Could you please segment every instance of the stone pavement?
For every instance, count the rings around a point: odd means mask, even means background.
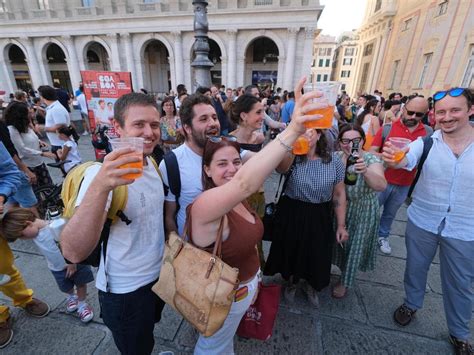
[[[424,308],[417,313],[417,317],[408,328],[399,328],[392,320],[393,310],[403,302],[403,276],[406,254],[403,235],[406,223],[406,207],[401,207],[392,229],[391,243],[393,252],[391,256],[378,255],[376,271],[359,274],[356,285],[343,300],[336,300],[330,297],[330,287],[320,294],[320,308],[316,309],[308,304],[304,294],[298,293],[294,304],[290,305],[282,298],[272,338],[266,342],[235,338],[236,354],[439,354],[451,354],[451,347],[447,341],[447,331],[442,302],[438,257],[434,261],[430,270]],[[58,289],[45,261],[32,242],[18,241],[11,245],[16,258],[16,264],[21,271],[29,287],[33,288],[36,297],[46,301],[51,305],[52,311],[48,317],[41,319],[30,318],[23,311],[12,308],[15,336],[13,342],[0,352],[7,354],[118,354],[109,330],[104,326],[99,314],[97,291],[92,283],[89,287],[89,300],[96,312],[94,321],[84,326],[77,317],[65,313],[65,297]],[[167,306],[161,322],[155,327],[155,354],[168,350],[178,354],[192,353],[197,334],[183,319]],[[94,156],[87,137],[80,137],[80,151],[84,160],[92,160]],[[275,173],[266,183],[267,200],[271,200],[278,181]],[[0,293],[0,301],[11,304],[4,295]],[[276,276],[265,281],[282,282]],[[56,171],[54,181],[61,181]],[[265,246],[268,252],[268,241]],[[339,272],[333,269],[335,275]]]

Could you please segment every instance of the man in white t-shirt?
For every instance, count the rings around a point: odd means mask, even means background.
[[[80,108],[81,116],[84,126],[84,130],[83,135],[87,135],[91,133],[89,120],[87,104],[84,92],[84,89],[82,85],[81,85],[78,90],[80,94],[77,96],[77,100]]]
[[[86,171],[76,202],[76,210],[61,234],[61,243],[64,255],[71,262],[81,262],[93,251],[99,241],[100,236],[111,201],[112,191],[117,186],[128,185],[127,204],[123,212],[132,223],[128,224],[120,220],[111,225],[104,266],[104,256],[102,254],[97,276],[96,287],[98,288],[102,317],[106,326],[111,330],[115,343],[121,353],[132,354],[148,354],[152,352],[154,344],[153,330],[155,322],[159,321],[164,304],[152,291],[151,287],[159,278],[164,249],[164,237],[163,214],[164,193],[161,180],[158,173],[148,157],[160,140],[160,114],[153,97],[139,93],[130,93],[119,98],[115,104],[114,128],[121,137],[144,137],[144,160],[143,175],[135,180],[122,178],[124,174],[137,173],[142,170],[131,168],[119,168],[124,164],[138,161],[137,157],[130,154],[134,148],[125,148],[112,151],[105,158],[102,166],[94,165]]]
[[[51,151],[54,153],[62,147],[63,141],[58,136],[56,132],[60,126],[70,126],[70,118],[69,113],[57,99],[57,92],[52,86],[40,86],[38,90],[41,99],[46,106],[46,113],[44,129],[51,145]]]

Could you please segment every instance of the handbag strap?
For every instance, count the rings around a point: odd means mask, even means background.
[[[286,188],[286,187],[295,167],[296,157],[295,157],[289,169],[285,174],[281,174],[279,183],[277,191],[276,191],[274,203],[277,204],[280,198],[283,194]],[[281,182],[284,179],[283,185],[280,191]]]

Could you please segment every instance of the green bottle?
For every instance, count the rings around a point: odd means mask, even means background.
[[[348,157],[346,165],[345,177],[344,182],[347,185],[355,185],[357,181],[358,175],[355,170],[354,164],[355,165],[359,157],[359,143],[358,141],[354,141],[353,140],[352,145],[351,155]]]

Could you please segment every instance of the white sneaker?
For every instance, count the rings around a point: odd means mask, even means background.
[[[66,306],[66,310],[68,313],[72,313],[78,310],[79,301],[76,295],[73,295],[68,297]]]
[[[379,238],[379,242],[380,250],[383,254],[390,255],[392,250],[391,249],[388,239],[389,238]]]
[[[82,134],[82,136],[86,136],[90,134],[86,131],[85,130]]]
[[[94,315],[92,308],[86,303],[85,303],[79,307],[78,312],[80,319],[83,323],[87,323],[91,321],[93,319]]]

